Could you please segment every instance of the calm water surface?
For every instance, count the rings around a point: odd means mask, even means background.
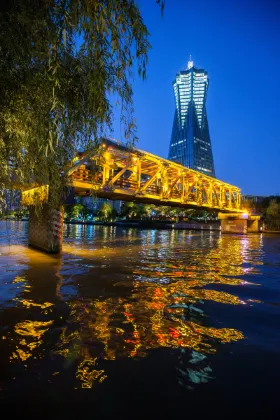
[[[92,418],[146,417],[153,412],[154,418],[189,418],[192,413],[218,414],[225,418],[229,414],[254,418],[261,408],[271,412],[270,418],[279,418],[278,404],[280,387],[280,236],[253,235],[243,236],[200,232],[126,229],[111,227],[71,225],[65,226],[63,254],[58,258],[27,248],[27,222],[0,222],[0,309],[1,319],[0,402],[16,402],[22,411],[29,405],[56,405],[63,408],[61,412],[55,411],[57,418],[66,418],[75,409],[91,410]]]

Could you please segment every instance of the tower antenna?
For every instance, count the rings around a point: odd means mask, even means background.
[[[188,62],[188,69],[192,68],[194,65],[194,63],[191,57],[191,56],[190,54],[190,58]]]

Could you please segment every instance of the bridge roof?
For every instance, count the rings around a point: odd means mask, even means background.
[[[200,172],[184,166],[180,164],[161,157],[153,154],[149,152],[139,149],[133,146],[128,146],[122,142],[118,140],[108,137],[103,138],[100,144],[105,144],[112,147],[117,148],[125,152],[129,152],[138,156],[147,157],[158,162],[159,161],[175,168],[182,171],[185,170],[192,173],[197,176],[199,175],[203,177],[216,182],[217,183],[221,183],[226,186],[229,187],[240,190],[240,188],[234,185],[225,182],[216,178],[211,177],[205,174]]]

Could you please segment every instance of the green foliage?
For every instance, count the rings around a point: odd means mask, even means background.
[[[0,218],[6,216],[4,217],[9,219],[9,218],[17,220],[21,220],[21,219],[29,217],[29,212],[27,208],[22,208],[20,209],[6,213],[5,215],[3,214],[1,215],[0,213]]]
[[[117,216],[118,214],[114,208],[108,203],[104,202],[100,208],[98,212],[98,216],[100,220],[106,222],[114,220]]]
[[[134,0],[24,0],[6,0],[1,2],[0,19],[0,72],[1,76],[0,93],[0,192],[16,184],[36,182],[41,185],[48,184],[52,187],[50,198],[51,205],[56,206],[62,201],[68,165],[77,149],[92,150],[95,146],[98,139],[111,128],[113,117],[113,106],[111,98],[117,99],[121,107],[121,119],[124,128],[125,138],[134,142],[136,128],[133,110],[131,78],[133,69],[138,69],[139,75],[145,78],[148,51],[150,47],[148,40],[148,31],[142,19],[138,6]],[[156,0],[163,7],[164,1]]]
[[[271,201],[274,200],[278,203],[280,203],[280,197],[278,196],[268,196],[270,197],[265,197],[263,201],[259,204],[260,209],[264,211],[265,212],[268,207],[269,206]]]
[[[112,221],[116,220],[116,219],[119,215],[116,209],[114,208],[112,208],[111,217],[110,217]]]
[[[74,205],[65,205],[64,208],[64,218],[66,221],[77,220],[78,220],[79,216],[82,220],[86,220],[88,216],[90,213],[89,209],[84,205],[80,204],[76,204]]]
[[[168,206],[159,206],[147,204],[136,204],[132,202],[125,202],[122,208],[121,212],[121,216],[127,218],[148,219],[152,218],[157,219],[172,219],[177,221],[184,219],[194,219],[207,221],[212,220],[216,218],[216,214],[210,213],[204,210],[188,209],[174,207]]]
[[[135,217],[137,213],[137,206],[135,203],[131,202],[125,202],[122,207],[121,212],[121,214],[123,217],[130,218],[134,216]]]
[[[128,218],[132,218],[143,219],[150,218],[152,215],[153,210],[156,209],[156,205],[142,204],[136,204],[132,202],[125,202],[123,206],[122,205],[121,214],[122,216]]]
[[[265,217],[266,224],[266,228],[268,229],[272,229],[279,230],[280,228],[280,204],[276,199],[272,199],[269,204],[269,205],[266,210],[266,219]]]

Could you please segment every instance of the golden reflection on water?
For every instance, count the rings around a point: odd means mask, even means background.
[[[141,290],[138,290],[137,281],[134,285],[136,295],[132,295],[133,304],[122,298],[110,298],[103,301],[87,301],[70,303],[72,308],[71,317],[71,324],[76,323],[80,326],[74,332],[68,333],[66,328],[62,333],[57,353],[65,357],[69,363],[76,358],[80,360],[76,376],[82,383],[82,387],[92,387],[95,381],[102,382],[106,376],[103,370],[98,370],[96,363],[99,353],[103,359],[114,360],[120,357],[144,357],[149,350],[162,347],[181,348],[188,348],[204,354],[216,352],[217,342],[226,343],[239,340],[243,338],[242,332],[229,328],[215,328],[201,325],[199,317],[197,322],[189,321],[185,316],[186,304],[173,307],[168,288],[160,288],[156,286],[146,288],[141,285]],[[118,323],[113,321],[117,315]],[[194,299],[186,301],[190,304]]]
[[[21,322],[17,323],[14,328],[15,333],[19,336],[19,339],[15,352],[13,352],[11,356],[11,360],[19,358],[22,362],[26,360],[32,356],[32,352],[40,346],[43,342],[42,337],[49,328],[52,325],[53,321],[35,321],[28,320]]]
[[[101,370],[95,369],[95,365],[98,358],[92,359],[90,355],[89,354],[88,358],[85,357],[83,361],[79,364],[77,370],[76,377],[81,383],[82,384],[82,388],[92,388],[93,383],[96,382],[100,382],[98,383],[104,382],[102,381],[108,377],[104,374],[104,370]]]
[[[257,265],[262,264],[261,253],[261,238],[257,236],[247,237],[233,237],[219,236],[214,245],[211,237],[211,245],[195,249],[179,243],[176,234],[172,230],[168,243],[157,243],[154,232],[148,232],[145,241],[150,241],[150,245],[137,244],[130,240],[129,247],[115,247],[111,244],[105,249],[85,248],[64,244],[65,262],[70,254],[95,261],[97,266],[103,258],[108,259],[108,264],[118,261],[120,267],[124,266],[128,274],[122,283],[114,280],[114,271],[110,273],[112,279],[109,297],[93,299],[89,297],[78,295],[67,302],[71,310],[68,320],[61,332],[53,354],[62,357],[65,361],[65,367],[76,365],[76,377],[83,388],[89,388],[98,382],[103,382],[106,378],[106,372],[99,367],[98,359],[115,360],[121,357],[132,358],[146,356],[151,349],[166,348],[191,349],[198,359],[203,360],[207,354],[216,352],[220,343],[228,343],[243,339],[243,333],[233,328],[215,328],[209,324],[207,314],[202,310],[203,302],[208,301],[226,305],[246,305],[258,301],[252,299],[244,300],[238,297],[238,287],[235,294],[228,291],[210,289],[209,285],[219,286],[223,285],[239,287],[255,284],[237,277],[257,273]],[[37,349],[43,342],[44,335],[52,326],[54,320],[49,320],[52,303],[17,297],[18,301],[28,309],[37,308],[43,314],[48,317],[48,321],[23,321],[16,324],[14,330],[17,335],[16,342],[16,349],[11,356],[12,360],[18,359],[24,361],[32,356],[32,351]],[[15,277],[14,283],[23,283],[25,292],[29,291],[24,277]],[[60,266],[56,268],[57,284],[63,286],[63,275],[59,274]],[[132,256],[134,266],[125,266],[128,254]],[[57,285],[57,296],[62,299],[61,291]],[[188,376],[195,376],[195,369],[191,369]],[[35,260],[42,255],[35,253]],[[34,258],[28,249],[28,257]],[[91,286],[94,287],[94,277]]]
[[[52,256],[20,245],[11,245],[10,247],[1,247],[1,252],[5,259],[6,265],[9,271],[15,271],[18,266],[22,265],[28,268],[20,275],[16,275],[10,285],[17,290],[16,296],[12,298],[13,304],[21,313],[23,312],[27,319],[15,323],[12,333],[10,330],[4,338],[11,343],[12,351],[9,358],[14,362],[24,362],[28,359],[33,358],[38,358],[43,356],[42,344],[44,343],[44,336],[50,329],[54,321],[51,316],[52,308],[55,304],[43,299],[46,289],[40,287],[45,284],[48,291],[50,281],[53,276],[57,274],[61,266],[61,258]],[[39,285],[39,294],[34,295],[34,291]],[[32,314],[32,319],[27,318]],[[55,285],[60,282],[56,281]],[[33,319],[38,317],[40,319]]]
[[[41,309],[46,309],[52,306],[53,306],[53,304],[49,302],[45,302],[40,304],[41,303],[36,303],[31,300],[23,299],[15,299],[18,300],[23,305],[27,307],[28,308],[33,307],[37,307]]]
[[[31,286],[29,285],[27,280],[26,277],[22,276],[16,276],[12,282],[12,284],[15,284],[18,289],[23,289],[22,291],[26,293],[30,292]]]

